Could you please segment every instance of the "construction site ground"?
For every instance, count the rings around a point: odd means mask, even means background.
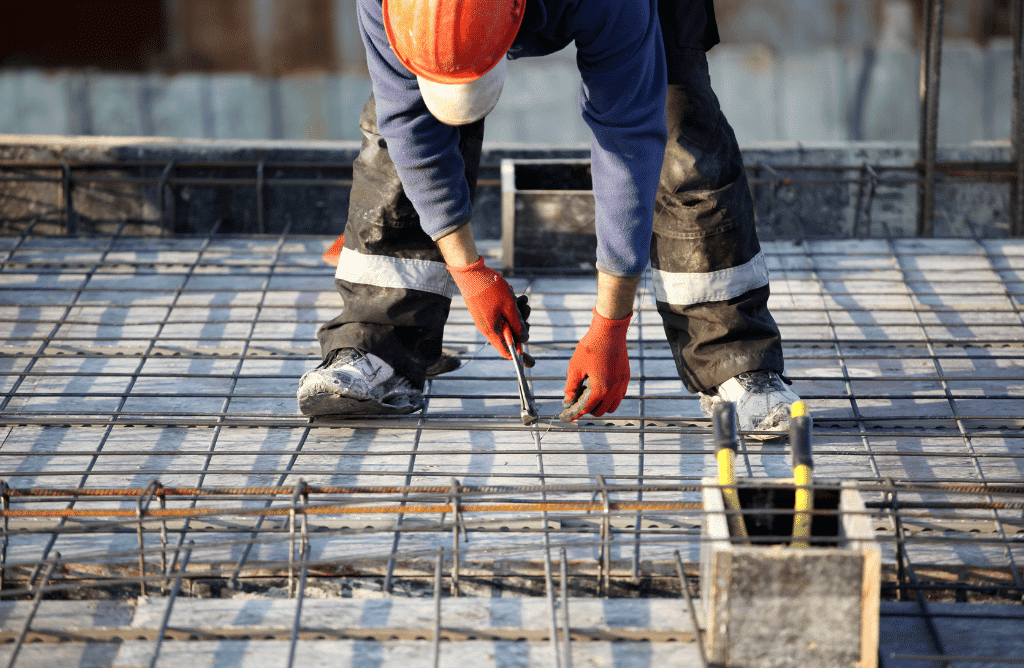
[[[311,421],[297,412],[295,393],[300,376],[320,362],[315,330],[342,308],[323,254],[334,238],[315,236],[34,236],[0,236],[0,470],[4,513],[0,661],[11,666],[476,666],[700,666],[701,479],[717,473],[710,420],[680,382],[657,312],[649,275],[643,280],[628,337],[632,376],[626,398],[615,414],[568,424],[557,421],[568,360],[590,321],[596,285],[593,275],[516,272],[509,280],[533,307],[528,351],[538,362],[528,373],[542,420],[533,427],[522,425],[514,367],[484,342],[456,293],[444,342],[461,360],[461,367],[426,382],[427,408],[408,416]],[[883,558],[879,664],[890,668],[1024,664],[1024,489],[1024,240],[931,238],[763,240],[771,281],[771,308],[783,334],[787,374],[814,419],[815,479],[852,481],[867,502]],[[746,435],[736,469],[742,479],[793,477],[786,440],[761,443]]]

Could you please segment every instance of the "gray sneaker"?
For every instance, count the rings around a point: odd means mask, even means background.
[[[755,371],[743,373],[726,381],[717,387],[713,393],[700,393],[701,410],[711,417],[714,404],[725,401],[733,402],[735,405],[738,430],[746,432],[753,431],[763,431],[780,432],[775,434],[747,434],[747,437],[756,440],[768,440],[781,437],[789,430],[791,405],[801,398],[788,388],[777,373],[769,371]]]
[[[352,416],[406,414],[422,409],[425,404],[422,392],[418,390],[404,377],[396,373],[390,365],[375,355],[351,348],[337,350],[333,360],[306,373],[301,377],[297,394],[299,410],[306,416]]]

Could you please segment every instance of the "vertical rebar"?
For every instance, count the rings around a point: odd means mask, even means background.
[[[4,581],[7,551],[9,539],[9,519],[6,513],[9,509],[9,489],[6,481],[0,481],[0,508],[4,513],[2,535],[2,544],[0,544],[0,591],[4,586]]]
[[[697,643],[702,667],[707,668],[708,664],[702,632],[699,624],[699,620],[693,599],[688,579],[686,577],[680,553],[677,549],[675,552],[677,573],[680,581],[680,587],[681,591],[686,598],[690,615],[694,630],[695,642]]]
[[[136,506],[137,528],[137,536],[139,548],[139,573],[141,594],[144,598],[147,594],[146,583],[146,570],[143,520],[150,502],[159,489],[162,489],[162,485],[155,479],[150,481],[139,498]]]
[[[294,562],[296,549],[297,535],[297,512],[300,504],[305,505],[304,501],[305,497],[305,484],[303,479],[299,478],[294,488],[291,504],[289,511],[289,522],[290,542],[288,559],[289,563],[288,568],[288,588],[289,596],[296,595],[294,570],[295,570]],[[299,548],[300,552],[305,548],[301,543]],[[303,514],[303,522],[305,519],[305,514]]]
[[[264,190],[264,181],[265,159],[261,158],[257,167],[256,190],[256,203],[257,225],[257,230],[259,234],[266,234],[265,217]]]
[[[171,592],[168,598],[168,603],[164,613],[158,633],[154,650],[149,666],[149,668],[155,668],[170,619],[174,603],[180,590],[181,584],[189,562],[194,545],[194,541],[189,541]]]
[[[451,583],[450,590],[452,596],[459,596],[459,571],[460,567],[459,552],[459,536],[461,530],[468,543],[468,536],[465,531],[462,521],[462,514],[460,506],[460,500],[461,490],[460,485],[457,479],[452,478],[451,485],[451,501],[453,520],[452,539],[453,543]]]
[[[567,551],[563,546],[560,550],[560,579],[563,625],[563,649],[562,654],[564,658],[564,664],[565,668],[572,668],[571,637],[568,590],[567,559]]]
[[[550,638],[553,656],[553,664],[555,668],[562,668],[562,661],[560,657],[560,652],[558,640],[558,623],[555,602],[552,562],[552,555],[549,544],[547,541],[547,525],[545,521],[545,540],[546,538],[544,560],[546,589],[549,608],[548,612],[550,625]]]
[[[432,662],[433,668],[439,668],[440,654],[441,614],[441,591],[443,560],[443,546],[438,546],[435,564],[434,583],[434,613],[433,632],[432,636],[433,646]]]
[[[551,559],[550,528],[547,511],[542,509],[540,513],[541,519],[546,590],[549,608],[549,630],[553,661],[555,668],[561,668],[561,661],[558,641],[557,622],[554,599],[555,595],[553,584]],[[541,439],[539,425],[535,423],[531,428],[531,432],[536,449],[539,479],[541,486],[541,502],[547,502],[547,496],[545,472]]]
[[[54,556],[39,582],[33,599],[32,606],[27,615],[20,632],[7,665],[7,668],[13,668],[20,650],[24,643],[30,630],[31,624],[39,608],[46,587],[53,573],[57,567],[61,557],[60,553],[55,551]]]
[[[168,570],[167,549],[168,544],[167,523],[166,518],[161,521],[161,572],[163,576],[161,583],[161,593],[166,595],[169,584],[170,574]],[[159,496],[161,509],[166,509],[166,495],[162,484],[157,492]]]
[[[249,540],[238,559],[232,572],[225,585],[230,589],[238,589],[238,578],[261,528],[266,516],[261,514],[258,518],[249,536]],[[277,486],[283,485],[294,465],[310,433],[310,428],[306,427],[301,436],[295,450],[285,468],[285,472],[278,478]],[[266,501],[264,507],[268,509],[273,505],[273,499]]]
[[[401,513],[396,518],[395,527],[390,556],[386,568],[383,589],[386,593],[391,593],[393,586],[393,575],[396,562],[401,535],[401,530],[405,515]],[[418,428],[414,436],[409,460],[404,481],[405,486],[410,485],[415,467],[416,456],[423,432]],[[427,379],[424,394],[425,400],[424,407],[421,411],[418,420],[418,427],[422,427],[430,404],[430,392],[432,388],[432,381]],[[407,502],[408,492],[404,491],[399,505],[404,506]]]
[[[934,232],[935,192],[941,70],[942,44],[944,17],[944,0],[926,0],[924,20],[924,45],[921,64],[920,89],[919,155],[923,179],[918,188],[918,207],[917,236],[932,237]]]
[[[878,174],[868,162],[864,161],[860,169],[860,177],[857,189],[857,198],[853,213],[852,238],[869,238],[871,234],[872,220],[871,211],[877,190]],[[862,208],[864,212],[865,224],[862,229],[860,221]],[[863,194],[866,187],[867,195]]]
[[[296,599],[296,610],[290,638],[289,651],[287,668],[293,668],[299,633],[301,626],[301,619],[307,573],[308,544],[304,539],[300,549],[300,568],[298,588]],[[306,518],[303,514],[303,526],[305,531]]]
[[[894,481],[889,478],[891,507],[893,515],[896,519],[897,525],[896,547],[902,565],[911,584],[915,591],[915,597],[927,630],[937,655],[946,655],[941,637],[929,608],[926,596],[917,577],[906,546],[907,537],[902,527],[900,516],[898,496]],[[951,664],[947,661],[943,661],[944,668],[951,668]]]
[[[877,193],[878,183],[878,174],[871,165],[865,163],[865,168],[870,178],[870,184],[867,201],[865,205],[865,210],[866,226],[864,232],[864,238],[870,237],[872,228],[872,210],[873,202]]]
[[[857,191],[857,195],[853,211],[853,217],[851,235],[854,238],[862,238],[859,228],[860,214],[862,203],[866,170],[868,164],[865,159],[860,169],[860,174],[859,181],[856,186]]]
[[[602,503],[602,515],[600,539],[599,566],[599,579],[598,588],[600,593],[605,597],[609,596],[610,585],[611,547],[611,536],[610,503],[609,495],[603,475],[596,476]]]
[[[73,185],[71,170],[70,166],[65,159],[61,159],[62,171],[62,180],[65,210],[65,231],[67,236],[71,237],[77,235],[77,222],[74,210],[72,189]]]
[[[167,196],[170,192],[171,206],[172,213],[176,208],[174,200],[173,191],[168,184],[169,179],[176,163],[172,160],[167,164],[162,172],[158,183],[159,225],[160,230],[165,231],[165,222],[167,223],[167,227],[166,231],[173,234],[176,226],[173,213],[170,215],[167,214]]]
[[[1024,236],[1024,0],[1016,0],[1013,12],[1013,92],[1011,130],[1012,149],[1016,168],[1016,177],[1011,188],[1010,225],[1010,236]]]
[[[639,419],[637,475],[638,488],[636,498],[638,503],[643,502],[643,489],[645,461],[644,455],[646,418],[645,413],[645,381],[646,375],[644,363],[643,311],[643,298],[646,293],[646,277],[644,287],[640,294],[641,302],[635,306],[637,315],[635,320],[637,337],[638,390],[639,394],[638,407]],[[638,583],[640,578],[641,544],[643,511],[637,510],[634,520],[634,543],[632,559],[632,578],[634,583]]]

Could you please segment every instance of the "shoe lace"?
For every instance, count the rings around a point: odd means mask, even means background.
[[[752,372],[745,372],[738,375],[737,379],[750,391],[778,390],[782,390],[781,382],[774,373],[767,371],[756,371]]]
[[[330,351],[325,357],[323,361],[317,368],[326,368],[330,366],[340,359],[344,362],[354,361],[359,359],[362,355],[358,350],[349,348],[341,348]],[[374,368],[372,364],[367,364],[373,371],[373,376],[375,376],[379,369]]]
[[[342,349],[335,349],[327,353],[320,365],[318,365],[317,369],[321,369],[330,366],[334,362],[341,350]]]

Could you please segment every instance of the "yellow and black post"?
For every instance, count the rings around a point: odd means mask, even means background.
[[[793,404],[791,411],[790,436],[795,492],[793,531],[791,547],[808,547],[811,533],[811,523],[813,507],[813,464],[811,440],[812,418],[807,414],[805,405],[801,400]]]
[[[735,458],[738,447],[738,434],[734,404],[730,402],[715,403],[713,410],[713,421],[716,455],[719,474],[718,478],[726,508],[729,512],[728,521],[732,535],[745,541],[749,540],[745,519],[741,513],[742,509],[736,487]]]

